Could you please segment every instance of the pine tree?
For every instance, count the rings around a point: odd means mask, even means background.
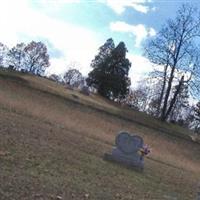
[[[104,45],[100,47],[99,52],[99,53],[92,62],[90,66],[94,69],[89,73],[87,80],[86,80],[88,85],[93,87],[97,89],[98,93],[103,96],[110,99],[123,99],[127,93],[128,93],[130,84],[130,80],[128,77],[128,73],[131,66],[131,64],[127,58],[126,59],[126,54],[127,50],[124,43],[120,42],[116,48],[112,39],[108,39]]]
[[[99,65],[103,62],[104,62],[106,58],[107,58],[112,54],[110,53],[114,50],[115,46],[114,42],[112,38],[109,38],[105,43],[105,44],[100,47],[99,50],[99,54],[95,56],[95,58],[96,59],[92,60],[91,65],[91,67],[95,69],[96,68],[98,68],[98,64]]]

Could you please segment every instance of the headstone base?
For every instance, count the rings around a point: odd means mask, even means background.
[[[124,165],[130,168],[137,169],[141,171],[143,171],[144,167],[144,162],[143,157],[141,157],[138,153],[130,154],[129,155],[125,154],[118,149],[119,148],[115,148],[113,149],[111,154],[107,153],[104,154],[104,159],[110,161],[119,163]]]

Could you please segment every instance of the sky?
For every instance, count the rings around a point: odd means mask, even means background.
[[[200,0],[191,0],[189,1],[183,0],[95,0],[7,0],[0,0],[0,25],[1,29],[0,34],[0,42],[6,45],[10,48],[21,42],[28,43],[32,41],[41,41],[47,46],[51,64],[47,72],[49,74],[54,73],[61,74],[68,70],[70,66],[80,70],[85,77],[91,69],[90,65],[91,61],[98,52],[98,48],[105,43],[108,38],[113,38],[116,46],[121,41],[125,42],[128,51],[127,56],[132,64],[129,74],[133,85],[142,78],[150,71],[152,70],[152,66],[148,59],[143,56],[143,47],[146,41],[156,36],[159,31],[168,18],[174,18],[177,10],[183,3],[187,2],[191,3],[200,8]]]

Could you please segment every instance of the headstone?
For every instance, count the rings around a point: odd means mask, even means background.
[[[143,170],[144,166],[144,159],[139,152],[139,151],[143,146],[143,140],[140,136],[136,135],[131,135],[127,132],[120,132],[117,136],[115,142],[116,145],[112,150],[111,154],[107,153],[104,155],[104,159],[112,161],[118,162],[125,165],[129,167],[137,168]]]

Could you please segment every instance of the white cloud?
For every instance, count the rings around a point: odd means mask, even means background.
[[[62,9],[64,5],[69,4],[79,3],[82,1],[80,0],[41,0],[33,2],[36,3],[42,8],[42,10],[48,11],[52,12],[50,11],[58,11]]]
[[[156,33],[155,29],[151,28],[150,28],[148,32],[148,35],[151,36],[155,36],[156,34]]]
[[[77,67],[85,76],[91,70],[90,63],[97,51],[97,50],[102,43],[97,37],[95,32],[89,29],[52,18],[44,14],[33,9],[27,0],[22,0],[14,1],[10,0],[0,1],[1,12],[0,13],[0,25],[1,29],[0,34],[0,42],[7,44],[10,48],[20,42],[28,42],[31,40],[41,40],[48,45],[49,44],[64,54],[60,58],[51,57],[50,61],[51,65],[47,72],[54,73],[60,74],[64,72],[71,62],[79,63]],[[139,25],[133,26],[120,22],[116,23],[118,24],[113,23],[111,28],[115,31],[121,31],[130,33],[136,36],[136,45],[140,44],[142,40],[146,38],[148,34],[150,35],[154,35],[153,29],[146,29],[144,25]],[[128,54],[128,57],[132,63],[132,67],[130,71],[130,75],[132,79],[133,84],[142,77],[144,73],[150,69],[148,60],[141,56],[139,56]]]
[[[55,74],[59,75],[64,74],[64,73],[66,70],[66,65],[68,61],[66,59],[62,58],[50,58],[50,60],[51,66],[47,69],[46,73],[48,74],[46,75]]]
[[[154,67],[152,63],[146,58],[142,56],[138,55],[136,55],[128,53],[127,56],[128,60],[129,59],[132,64],[131,68],[129,72],[129,77],[131,78],[132,86],[132,87],[136,87],[137,86],[137,82],[146,77],[148,73],[154,69],[153,67]]]
[[[140,47],[142,41],[146,39],[149,36],[153,36],[157,33],[156,32],[153,28],[146,28],[145,25],[141,24],[135,25],[131,25],[121,21],[116,21],[118,22],[113,22],[110,24],[110,28],[112,31],[121,32],[130,33],[134,35],[135,37],[135,47]]]
[[[32,9],[27,0],[23,0],[15,1],[7,0],[5,1],[0,1],[1,12],[0,13],[0,25],[1,29],[0,34],[0,39],[2,43],[6,44],[10,47],[14,46],[17,42],[28,42],[26,41],[41,39],[45,44],[45,40],[49,42],[57,49],[63,52],[63,56],[62,61],[58,62],[58,59],[52,59],[52,63],[51,68],[59,68],[63,69],[65,64],[65,66],[72,61],[76,61],[80,63],[80,68],[83,74],[86,74],[88,71],[90,62],[93,58],[100,44],[96,35],[92,30],[79,26],[74,25],[63,21],[54,19],[37,11]]]
[[[104,1],[99,1],[105,3],[110,7],[118,14],[122,14],[126,9],[127,8],[131,8],[137,11],[142,13],[146,13],[150,11],[151,9],[152,11],[155,9],[152,9],[148,6],[146,4],[151,2],[151,0],[102,0]]]

